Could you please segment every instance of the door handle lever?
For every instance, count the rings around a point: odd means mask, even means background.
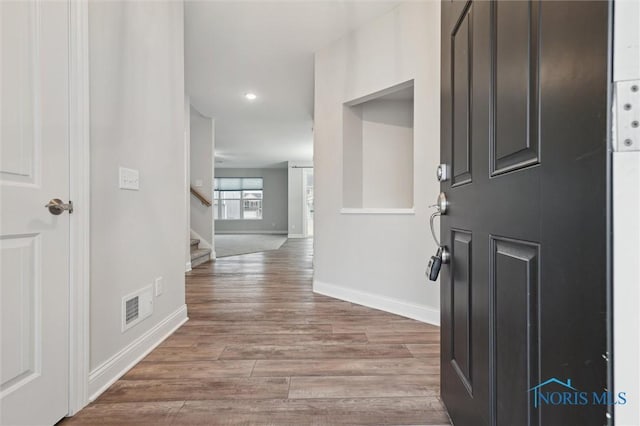
[[[436,204],[428,206],[431,208],[436,208],[435,212],[431,214],[429,222],[431,234],[437,246],[440,247],[440,243],[436,235],[434,227],[434,220],[435,218],[446,214],[449,204],[447,200],[445,192],[441,192],[438,197]]]
[[[63,213],[63,211],[69,211],[70,214],[73,213],[73,204],[71,200],[69,203],[64,203],[61,199],[55,198],[48,201],[50,202],[43,207],[48,208],[49,212],[53,215],[59,215]]]

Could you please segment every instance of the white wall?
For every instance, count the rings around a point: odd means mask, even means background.
[[[413,101],[373,100],[362,104],[362,207],[385,208],[413,208]]]
[[[90,394],[93,398],[163,338],[186,319],[184,264],[185,193],[184,104],[183,8],[182,2],[156,2],[89,2],[89,19],[91,152],[91,235]],[[152,283],[158,276],[163,278],[163,295],[154,298],[154,310],[152,316],[125,332],[121,331],[121,298]],[[118,166],[140,170],[140,191],[131,191],[118,189]]]
[[[439,323],[439,285],[426,280],[424,273],[428,257],[436,252],[436,247],[428,231],[429,205],[434,202],[439,192],[439,185],[435,178],[435,170],[439,162],[440,46],[440,6],[438,2],[405,2],[392,11],[316,54],[314,149],[315,183],[315,221],[316,225],[314,291],[372,306],[433,323]],[[343,103],[407,81],[414,79],[414,114],[413,177],[415,214],[341,214],[343,185],[342,172]],[[383,173],[385,165],[379,164]]]
[[[213,119],[202,115],[195,108],[191,107],[190,120],[190,184],[208,200],[213,201],[214,154],[215,144],[215,124]],[[209,207],[201,203],[195,196],[191,196],[190,209],[190,227],[200,238],[206,246],[214,247],[213,242],[214,229],[213,206]]]
[[[363,205],[363,164],[362,110],[361,106],[345,106],[343,108],[343,140],[348,142],[342,144],[342,181],[343,207],[350,208],[361,208]]]
[[[215,177],[263,177],[263,220],[216,220],[216,233],[269,233],[286,234],[288,218],[287,213],[287,170],[282,168],[274,168],[258,169],[250,168],[246,169],[242,168],[222,168],[218,167],[215,171]]]

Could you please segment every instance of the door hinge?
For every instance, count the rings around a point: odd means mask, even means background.
[[[614,82],[614,95],[612,128],[612,147],[614,152],[623,152],[640,151],[640,80],[629,80]]]

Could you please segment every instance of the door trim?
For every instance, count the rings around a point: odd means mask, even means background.
[[[70,198],[74,203],[74,212],[70,217],[70,233],[69,338],[69,382],[68,415],[70,416],[81,410],[89,401],[88,391],[90,359],[90,316],[90,144],[89,62],[88,31],[88,0],[68,0],[69,10],[69,97],[69,120]]]
[[[640,298],[638,283],[640,279],[640,267],[637,262],[637,257],[640,252],[640,225],[637,219],[640,212],[640,195],[637,190],[640,183],[640,149],[625,148],[620,137],[616,137],[616,121],[611,119],[609,149],[612,153],[609,177],[612,181],[610,187],[609,225],[612,232],[610,274],[613,284],[609,286],[612,311],[609,350],[612,351],[613,371],[612,377],[614,393],[625,392],[629,395],[628,403],[622,406],[615,406],[613,410],[615,425],[631,425],[640,424],[640,402],[638,398],[640,391],[640,368],[637,361],[640,356],[640,335],[638,328],[640,317],[637,308]],[[613,93],[618,82],[640,80],[640,54],[637,41],[640,34],[640,6],[637,2],[613,1],[612,89]],[[614,103],[613,110],[620,106]]]

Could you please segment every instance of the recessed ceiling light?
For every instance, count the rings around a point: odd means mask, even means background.
[[[255,93],[249,92],[244,95],[246,99],[252,101],[256,99],[257,99],[257,95]]]

